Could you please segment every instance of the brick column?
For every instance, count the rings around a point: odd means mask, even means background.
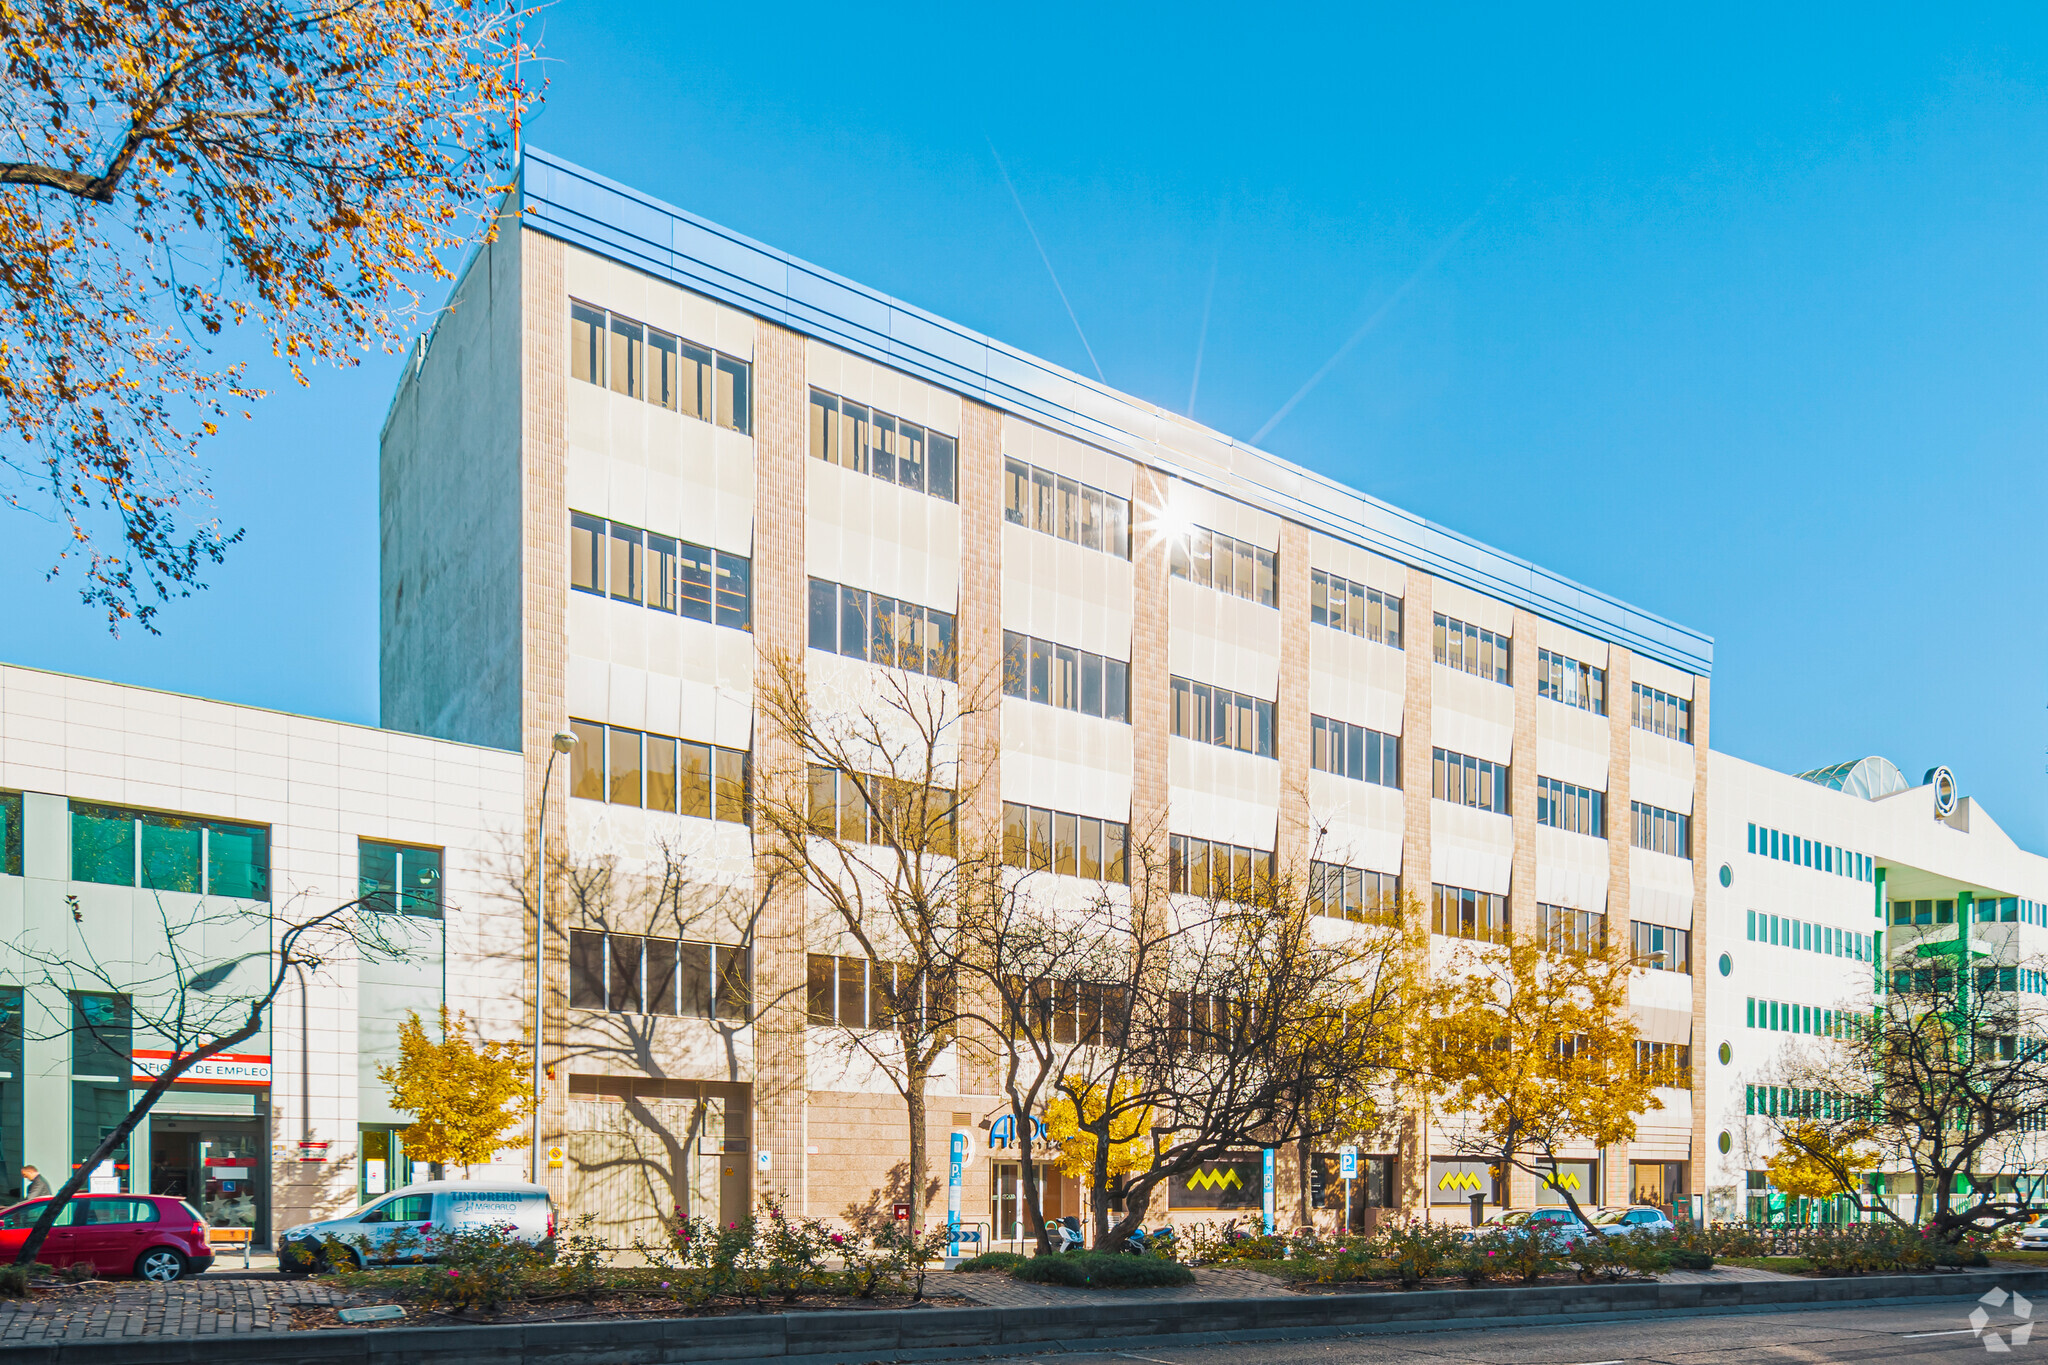
[[[1431,852],[1431,797],[1433,665],[1433,579],[1421,570],[1409,569],[1403,605],[1405,684],[1401,739],[1404,823],[1401,886],[1417,907],[1406,928],[1427,951],[1433,878]],[[1410,1215],[1428,1214],[1428,1110],[1419,1095],[1412,1097],[1403,1121],[1400,1184],[1402,1209]]]
[[[962,718],[960,782],[963,793],[962,852],[984,847],[990,863],[1000,862],[1002,647],[1002,416],[996,410],[963,398],[959,451],[959,479],[961,560],[957,634]],[[999,1090],[990,1038],[982,1038],[983,1049],[959,1048],[964,1093],[987,1095]],[[976,1117],[988,1110],[987,1100],[950,1100],[973,1109]],[[936,1158],[946,1153],[946,1135],[939,1130],[930,1149]],[[982,1160],[969,1172],[986,1181],[989,1163]]]
[[[1310,532],[1294,522],[1282,522],[1278,554],[1281,663],[1276,702],[1276,747],[1280,768],[1279,808],[1276,851],[1279,868],[1304,888],[1313,851],[1315,821],[1307,790],[1311,756],[1309,639]]]
[[[1705,1003],[1713,947],[1707,935],[1707,903],[1709,880],[1719,870],[1707,858],[1709,761],[1709,678],[1695,677],[1691,717],[1694,760],[1694,779],[1691,842],[1693,878],[1693,906],[1691,922],[1691,959],[1692,1021],[1691,1025],[1692,1107],[1688,1193],[1704,1195],[1707,1162],[1706,1079],[1711,1044],[1706,1030]]]
[[[1168,647],[1168,586],[1170,567],[1167,544],[1159,531],[1166,502],[1167,479],[1158,471],[1140,465],[1135,471],[1133,509],[1133,613],[1130,674],[1133,753],[1131,830],[1133,854],[1142,848],[1152,867],[1158,890],[1164,890],[1169,815],[1167,745],[1171,725]],[[1133,893],[1142,895],[1137,866],[1133,866]]]
[[[521,941],[525,955],[522,976],[525,999],[532,1000],[536,951],[534,905],[541,798],[554,735],[567,727],[565,694],[568,526],[565,488],[568,309],[562,242],[531,232],[518,233],[521,287],[521,656],[524,858]],[[559,1042],[567,1001],[567,899],[558,896],[549,905],[544,957],[544,1008],[536,1046],[549,1075],[544,1081],[539,1128],[543,1147],[564,1141],[567,1075],[558,1073]],[[548,787],[547,834],[551,880],[567,854],[568,759],[559,759]],[[556,1199],[567,1201],[566,1170],[542,1169]]]
[[[754,1196],[779,1191],[793,1208],[808,1213],[805,1034],[805,890],[771,873],[777,864],[764,831],[757,829],[754,899],[759,909],[753,936],[756,1015],[754,1112],[749,1158]],[[804,341],[799,335],[762,320],[756,327],[755,360],[754,629],[757,653],[757,688],[777,660],[789,659],[801,668],[806,644],[805,498],[806,458]],[[754,740],[756,782],[765,790],[788,793],[806,782],[805,759],[793,743],[762,725],[757,715]],[[771,1173],[760,1179],[756,1153],[771,1152]]]

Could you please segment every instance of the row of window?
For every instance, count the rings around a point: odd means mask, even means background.
[[[1745,1027],[1770,1031],[1790,1032],[1825,1037],[1849,1037],[1863,1026],[1861,1015],[1817,1006],[1750,998],[1746,1000]]]
[[[1004,801],[1002,810],[1005,863],[1010,866],[1119,883],[1128,883],[1128,824]]]
[[[1250,902],[1256,899],[1262,882],[1269,883],[1276,871],[1273,852],[1174,834],[1169,839],[1169,890],[1212,899]]]
[[[1277,609],[1277,553],[1205,528],[1196,528],[1172,538],[1170,546],[1170,575],[1268,606]]]
[[[746,752],[572,718],[569,728],[577,741],[570,754],[570,796],[740,824],[750,821],[751,759]]]
[[[1589,954],[1605,953],[1607,946],[1607,917],[1604,912],[1540,903],[1536,905],[1539,941],[1550,951]]]
[[[1690,931],[1638,921],[1632,921],[1633,954],[1637,965],[1652,970],[1662,970],[1690,974]]]
[[[751,363],[721,354],[624,317],[571,300],[570,375],[575,378],[743,433],[750,432]]]
[[[1270,758],[1274,757],[1274,703],[1179,677],[1172,677],[1172,735]]]
[[[1956,901],[1952,899],[1922,899],[1918,900],[1894,900],[1889,903],[1888,922],[1894,925],[1908,925],[1951,924],[1955,922]]]
[[[1033,1018],[1030,1026],[1038,1037],[1059,1045],[1098,1045],[1103,1041],[1106,1025],[1113,1030],[1128,1022],[1129,1012],[1125,987],[1088,981],[1038,979],[1029,983],[1027,1008]],[[1007,1032],[1014,1036],[1024,1031],[1024,1024],[1015,1017],[1013,998],[1005,998]],[[1182,1024],[1177,1012],[1174,1025]]]
[[[1981,966],[1976,969],[1977,990],[1981,993],[1998,992],[2044,994],[2044,975],[2040,970],[2010,966]]]
[[[1126,662],[1014,632],[1004,632],[1004,666],[1003,687],[1005,695],[1120,722],[1129,723],[1129,668]]]
[[[1397,912],[1399,901],[1399,876],[1395,874],[1364,870],[1315,860],[1311,863],[1308,887],[1308,909],[1311,914],[1354,921],[1388,922]]]
[[[1005,459],[1005,521],[1121,558],[1129,558],[1130,503],[1127,499],[1012,458]]]
[[[948,501],[956,501],[957,444],[954,438],[814,388],[810,394],[810,455],[816,458]]]
[[[1835,927],[1749,910],[1747,914],[1747,937],[1750,941],[1791,947],[1861,962],[1871,961],[1874,953],[1874,936],[1848,931]]]
[[[571,512],[570,586],[575,589],[734,629],[751,630],[751,558],[657,534],[585,514]]]
[[[808,643],[811,648],[949,680],[956,678],[956,615],[863,590],[812,578],[808,590]]]
[[[855,843],[889,843],[891,826],[897,843],[906,852],[953,856],[957,794],[948,789],[929,787],[891,777],[854,773],[812,764],[808,769],[810,827],[814,833]]]
[[[1310,622],[1356,635],[1397,649],[1402,648],[1402,598],[1322,570],[1311,570]]]
[[[1841,1119],[1868,1117],[1872,1109],[1869,1096],[1846,1096],[1833,1092],[1775,1086],[1746,1085],[1746,1114],[1783,1117]],[[1751,1188],[1763,1188],[1762,1172],[1749,1172]]]
[[[1438,884],[1433,885],[1431,932],[1441,936],[1493,943],[1507,943],[1509,928],[1509,909],[1507,896]]]
[[[748,953],[740,946],[573,929],[570,935],[570,1005],[575,1008],[624,1013],[745,1021],[748,1013]]]
[[[1874,878],[1874,860],[1866,855],[1752,823],[1748,823],[1748,852],[1780,861],[1785,861],[1824,872],[1868,882]]]
[[[1319,771],[1398,789],[1402,786],[1400,737],[1330,718],[1311,716],[1311,767]]]
[[[1511,637],[1436,613],[1434,617],[1433,656],[1434,662],[1506,685],[1511,685]]]
[[[1690,840],[1690,816],[1639,802],[1632,802],[1632,843],[1636,847],[1689,859],[1692,855]]]
[[[1973,921],[1980,923],[2019,923],[2040,924],[2042,907],[2033,902],[2016,898],[1981,897],[1973,901]]]
[[[255,900],[270,899],[270,832],[267,827],[77,803],[70,804],[72,881]]]
[[[1545,649],[1538,649],[1538,696],[1603,716],[1607,714],[1604,670]]]
[[[914,1017],[920,1027],[936,1027],[951,1021],[956,1013],[951,980],[921,976],[912,964],[809,953],[807,957],[807,1022],[813,1025],[841,1027],[858,1030],[892,1028],[906,1015]]]
[[[1537,798],[1537,824],[1601,838],[1606,838],[1605,792],[1539,776]]]
[[[1691,743],[1690,714],[1690,700],[1671,696],[1659,690],[1635,682],[1632,686],[1632,723],[1635,727],[1685,743]]]
[[[1690,1089],[1692,1084],[1691,1050],[1688,1044],[1637,1040],[1636,1045],[1637,1072],[1659,1086]]]
[[[1509,813],[1510,766],[1438,748],[1432,754],[1432,795],[1434,799],[1504,814]]]

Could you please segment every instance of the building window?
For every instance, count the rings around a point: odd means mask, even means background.
[[[1874,860],[1868,856],[1841,847],[1821,843],[1749,822],[1747,834],[1747,852],[1779,861],[1789,862],[1827,873],[1867,882],[1873,880]]]
[[[1691,857],[1689,816],[1638,802],[1632,802],[1632,843],[1637,847],[1685,858]]]
[[[1175,676],[1172,680],[1172,735],[1270,758],[1274,756],[1274,703]]]
[[[570,377],[746,434],[751,430],[751,362],[718,353],[631,320],[574,300],[570,304]]]
[[[77,1079],[127,1084],[133,1071],[133,1018],[129,995],[92,992],[72,992],[71,1073]]]
[[[810,392],[810,456],[948,501],[956,501],[957,444],[954,438],[814,388]]]
[[[1128,883],[1128,824],[1007,802],[1002,807],[1005,864],[1009,866],[1116,883]]]
[[[1538,824],[1602,838],[1606,837],[1604,810],[1605,792],[1562,782],[1557,779],[1538,777]]]
[[[1637,1068],[1640,1074],[1659,1086],[1691,1089],[1692,1081],[1689,1044],[1654,1042],[1638,1040],[1636,1044]]]
[[[1685,930],[1635,920],[1632,924],[1633,949],[1637,965],[1656,970],[1690,973],[1690,932]]]
[[[948,788],[927,787],[885,776],[852,773],[819,765],[808,766],[810,826],[814,834],[851,843],[894,845],[911,854],[953,855],[957,821],[956,794]]]
[[[1434,615],[1433,662],[1511,686],[1511,638],[1438,613]]]
[[[1202,527],[1173,538],[1170,545],[1170,569],[1172,576],[1256,602],[1265,607],[1277,608],[1277,553]]]
[[[1509,814],[1510,766],[1441,749],[1433,749],[1432,796],[1438,800],[1503,814]]]
[[[1399,737],[1329,718],[1311,716],[1311,767],[1316,770],[1380,785],[1399,788],[1401,784]]]
[[[1009,631],[1004,632],[1004,695],[1128,723],[1128,663]]]
[[[1174,834],[1169,840],[1169,890],[1211,899],[1244,902],[1253,902],[1262,890],[1261,881],[1270,884],[1275,868],[1273,852]]]
[[[745,947],[574,929],[570,936],[570,1005],[575,1008],[621,1013],[674,1016],[746,1022],[750,998],[748,953]]]
[[[816,578],[809,580],[808,611],[808,640],[810,648],[950,680],[957,676],[955,615]]]
[[[817,1026],[835,1026],[858,1030],[894,1028],[905,1015],[915,1016],[915,1027],[927,1029],[953,1019],[956,1011],[951,980],[921,977],[913,964],[809,953],[807,957],[807,1023]]]
[[[1433,888],[1432,933],[1442,936],[1492,943],[1507,943],[1509,927],[1509,906],[1505,895],[1436,884]]]
[[[1402,648],[1402,598],[1321,570],[1312,570],[1310,604],[1311,622],[1347,632],[1397,649]]]
[[[1540,697],[1605,716],[1607,712],[1605,685],[1605,671],[1544,649],[1538,649],[1538,692]]]
[[[373,911],[439,919],[443,914],[441,894],[442,850],[359,839],[359,893],[364,907]]]
[[[1320,861],[1311,862],[1308,890],[1308,909],[1311,914],[1359,922],[1392,923],[1398,918],[1399,896],[1399,875],[1354,868]]]
[[[1689,700],[1672,696],[1636,682],[1632,687],[1632,724],[1638,728],[1685,743],[1691,743]]]
[[[23,876],[23,799],[20,793],[0,792],[0,875]]]
[[[751,820],[751,761],[748,752],[574,719],[569,726],[578,741],[570,752],[570,796],[744,825]]]
[[[1124,559],[1129,558],[1129,500],[1012,458],[1005,459],[1005,521]]]
[[[570,586],[574,589],[733,629],[751,631],[751,558],[572,512],[570,536]]]
[[[1607,915],[1603,912],[1539,903],[1537,909],[1539,939],[1549,951],[1585,954],[1605,953],[1607,946]]]
[[[72,881],[268,901],[269,893],[269,829],[190,817],[72,803],[71,808]]]

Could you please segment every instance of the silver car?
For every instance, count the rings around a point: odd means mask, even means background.
[[[298,1225],[286,1230],[279,1239],[280,1268],[297,1271],[313,1270],[330,1260],[329,1241],[339,1241],[354,1265],[432,1259],[431,1235],[492,1226],[510,1226],[519,1239],[545,1247],[556,1234],[550,1196],[545,1187],[527,1183],[443,1181],[418,1182],[377,1198],[345,1217]]]
[[[1674,1232],[1677,1225],[1661,1210],[1648,1204],[1608,1210],[1594,1219],[1594,1225],[1600,1232],[1609,1235],[1649,1232]]]

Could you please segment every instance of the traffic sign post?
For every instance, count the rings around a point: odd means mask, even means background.
[[[950,1135],[949,1152],[948,1199],[949,1256],[955,1258],[960,1256],[960,1209],[964,1166],[967,1156],[967,1133],[955,1129]]]
[[[1356,1146],[1346,1145],[1340,1148],[1340,1175],[1344,1183],[1343,1230],[1348,1236],[1351,1226],[1350,1210],[1352,1181],[1356,1178],[1358,1154]]]
[[[1263,1152],[1263,1187],[1262,1206],[1264,1233],[1270,1237],[1276,1230],[1275,1205],[1275,1153],[1273,1148],[1265,1148]]]

